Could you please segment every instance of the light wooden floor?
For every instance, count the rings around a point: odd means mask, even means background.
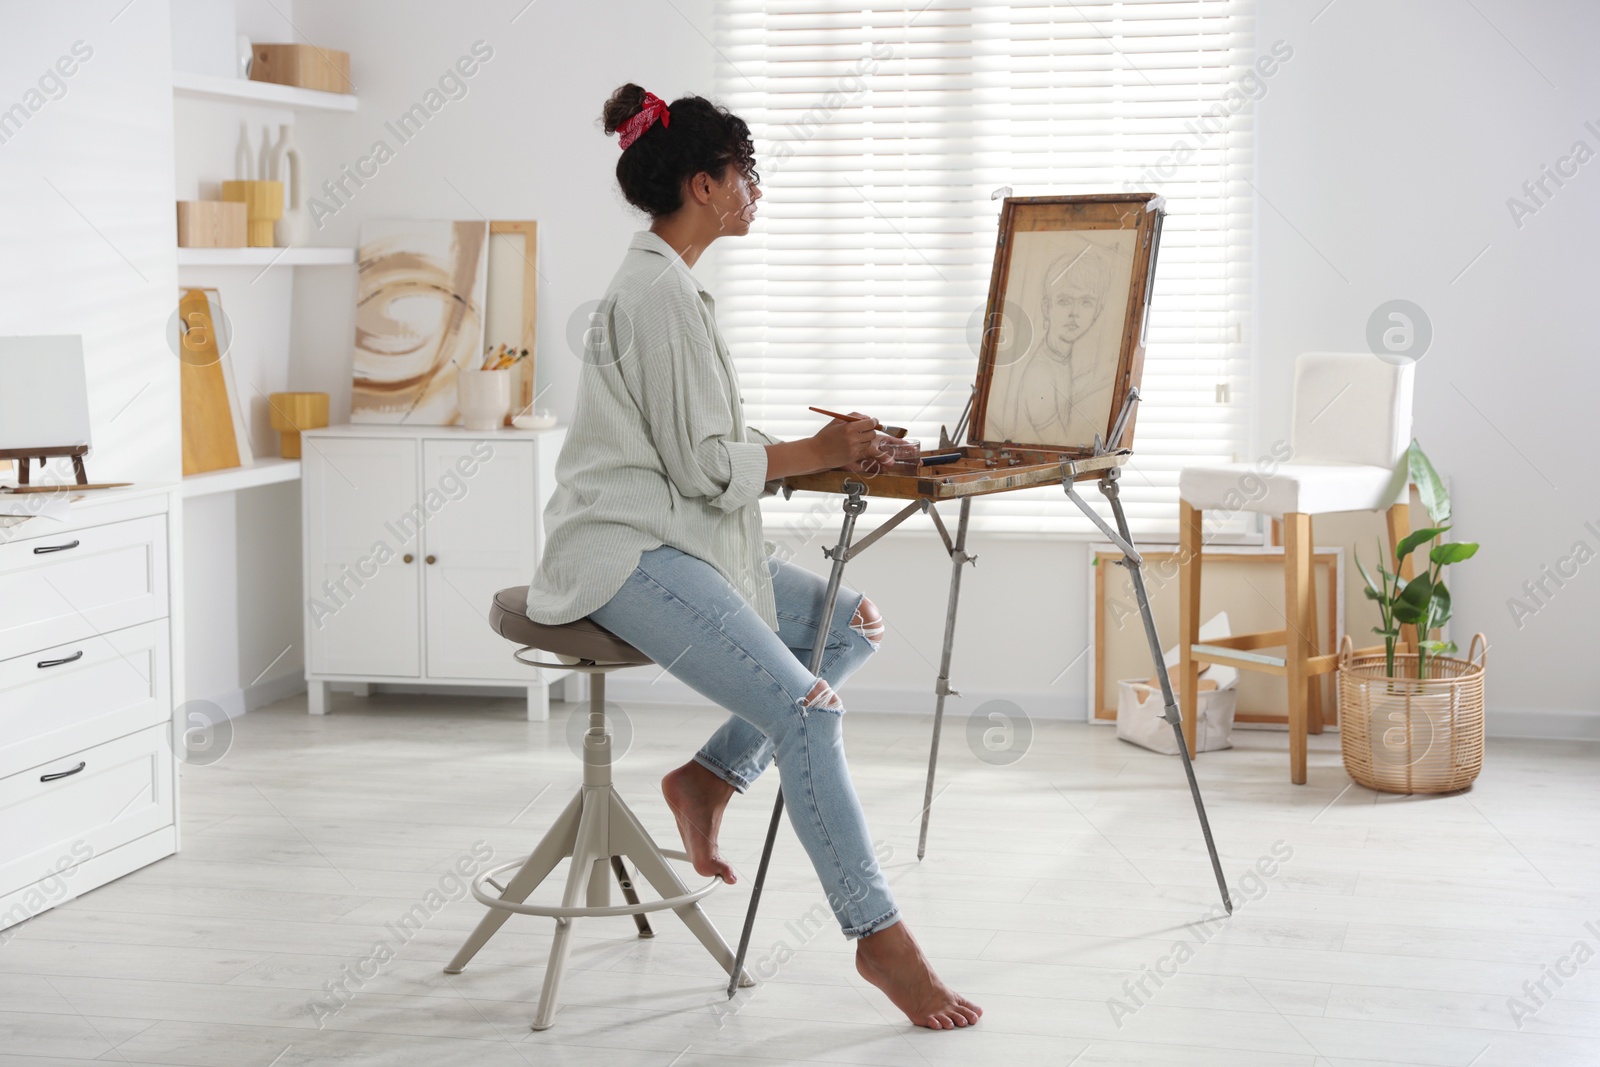
[[[943,976],[987,1009],[980,1027],[951,1034],[914,1030],[856,975],[838,927],[805,922],[824,897],[788,827],[781,834],[752,957],[772,978],[728,1005],[719,971],[672,916],[658,917],[655,940],[637,940],[627,919],[581,921],[562,1010],[551,1031],[529,1032],[551,921],[516,916],[460,977],[440,972],[483,909],[469,898],[446,905],[320,1029],[309,1004],[348,968],[365,968],[376,942],[480,839],[508,860],[527,849],[578,784],[578,765],[565,740],[566,704],[547,725],[521,722],[521,702],[338,694],[330,718],[307,718],[302,697],[239,719],[232,751],[215,766],[184,768],[182,853],[15,928],[0,950],[0,1065],[120,1062],[257,1067],[302,1065],[668,1065],[768,1063],[1231,1067],[1410,1064],[1486,1067],[1600,1063],[1600,956],[1558,987],[1545,974],[1581,942],[1600,950],[1600,748],[1576,744],[1492,742],[1484,776],[1470,793],[1442,799],[1384,797],[1347,784],[1333,733],[1313,740],[1309,786],[1289,785],[1284,734],[1244,732],[1235,751],[1203,755],[1198,764],[1217,838],[1242,905],[1228,922],[1203,923],[1217,898],[1178,762],[1119,743],[1108,728],[1040,722],[1031,751],[1012,767],[987,766],[967,750],[963,717],[950,719],[928,859],[914,860],[929,719],[850,712],[846,734],[853,772],[902,910]],[[720,721],[711,709],[632,706],[633,746],[617,770],[620,787],[659,839],[677,844],[655,783]],[[713,919],[734,940],[776,782],[771,774],[731,810],[724,839],[745,880],[710,897]],[[1551,998],[1518,1028],[1507,1002],[1543,977]],[[1271,877],[1240,881],[1265,856]]]

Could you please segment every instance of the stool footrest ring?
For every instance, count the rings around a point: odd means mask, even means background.
[[[489,907],[520,914],[557,918],[629,916],[651,912],[675,909],[697,902],[707,896],[723,883],[719,877],[713,877],[705,886],[684,894],[653,901],[602,907],[569,907],[510,902],[488,894],[483,888],[484,883],[522,866],[529,857],[524,856],[482,872],[471,883],[472,894],[481,903]],[[660,854],[668,858],[688,862],[689,858],[684,851],[661,849]]]

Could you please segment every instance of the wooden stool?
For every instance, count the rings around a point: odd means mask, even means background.
[[[1180,475],[1179,595],[1180,707],[1190,755],[1195,756],[1198,675],[1201,663],[1214,663],[1286,677],[1291,782],[1306,783],[1307,733],[1322,733],[1319,676],[1337,669],[1337,655],[1318,651],[1313,573],[1313,515],[1349,511],[1386,511],[1390,557],[1384,564],[1392,569],[1394,547],[1409,533],[1407,478],[1395,469],[1410,440],[1413,366],[1389,364],[1368,353],[1306,353],[1296,361],[1290,454],[1287,462],[1188,467]],[[1285,577],[1285,628],[1199,643],[1203,510],[1252,511],[1273,517],[1283,531]],[[1283,647],[1280,657],[1259,650]],[[1409,558],[1401,574],[1410,579]]]
[[[573,922],[580,917],[634,916],[641,937],[653,936],[644,913],[674,910],[728,975],[734,972],[734,955],[697,902],[722,884],[718,877],[692,892],[668,863],[669,859],[688,861],[683,851],[660,849],[617,793],[611,779],[611,739],[604,717],[604,673],[652,663],[649,657],[586,618],[561,626],[545,626],[526,617],[527,586],[502,589],[495,597],[489,620],[496,632],[522,646],[512,655],[529,666],[575,670],[590,676],[590,727],[584,738],[584,783],[530,855],[482,872],[472,881],[473,896],[490,909],[444,971],[458,974],[512,913],[555,917],[556,928],[533,1030],[548,1029],[557,1010]],[[573,858],[560,907],[524,903],[563,858]],[[663,899],[641,902],[627,877],[621,857],[630,859]],[[613,873],[623,887],[626,904],[611,905],[609,889]],[[553,653],[561,662],[546,663],[524,657],[538,649]],[[755,984],[747,972],[740,975],[741,987]],[[518,869],[505,884],[498,881],[514,868]],[[577,905],[582,894],[587,906]]]

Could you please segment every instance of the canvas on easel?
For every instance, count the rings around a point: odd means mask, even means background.
[[[1145,325],[1156,266],[1165,203],[1153,193],[1115,193],[1004,199],[965,443],[952,448],[959,458],[911,473],[886,470],[870,476],[870,494],[898,498],[953,499],[1061,482],[1063,461],[1074,462],[1081,478],[1125,462],[1134,434],[1134,404],[1143,369]],[[862,481],[862,473],[834,470],[787,478],[792,488],[842,493],[846,481]]]
[[[1150,193],[1098,196],[1007,198],[1003,203],[971,424],[971,440],[1090,454],[1102,443],[1105,449],[1130,447],[1134,420],[1127,420],[1116,442],[1109,439],[1129,390],[1138,386],[1144,359],[1144,327],[1154,276],[1163,211],[1161,200]]]
[[[30,481],[30,464],[37,462],[42,469],[47,458],[64,457],[71,460],[78,485],[88,483],[83,462],[90,446],[90,419],[82,338],[78,335],[0,337],[0,459],[15,460],[18,483],[26,486]]]

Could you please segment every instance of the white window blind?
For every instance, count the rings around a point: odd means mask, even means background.
[[[933,446],[941,423],[953,429],[975,378],[979,332],[994,254],[1001,185],[1017,196],[1149,190],[1166,197],[1167,210],[1153,299],[1134,456],[1122,481],[1124,502],[1138,535],[1174,538],[1178,471],[1188,463],[1247,459],[1251,374],[1244,334],[1251,288],[1250,97],[1262,91],[1248,76],[1254,51],[1249,0],[979,4],[853,0],[719,0],[716,11],[717,98],[752,126],[763,198],[750,236],[717,242],[713,270],[719,322],[738,363],[749,422],[788,439],[811,434],[822,424],[807,405],[869,412]],[[980,498],[973,506],[973,529],[1044,533],[1093,532],[1057,486]],[[768,525],[794,525],[821,498],[764,501]]]

